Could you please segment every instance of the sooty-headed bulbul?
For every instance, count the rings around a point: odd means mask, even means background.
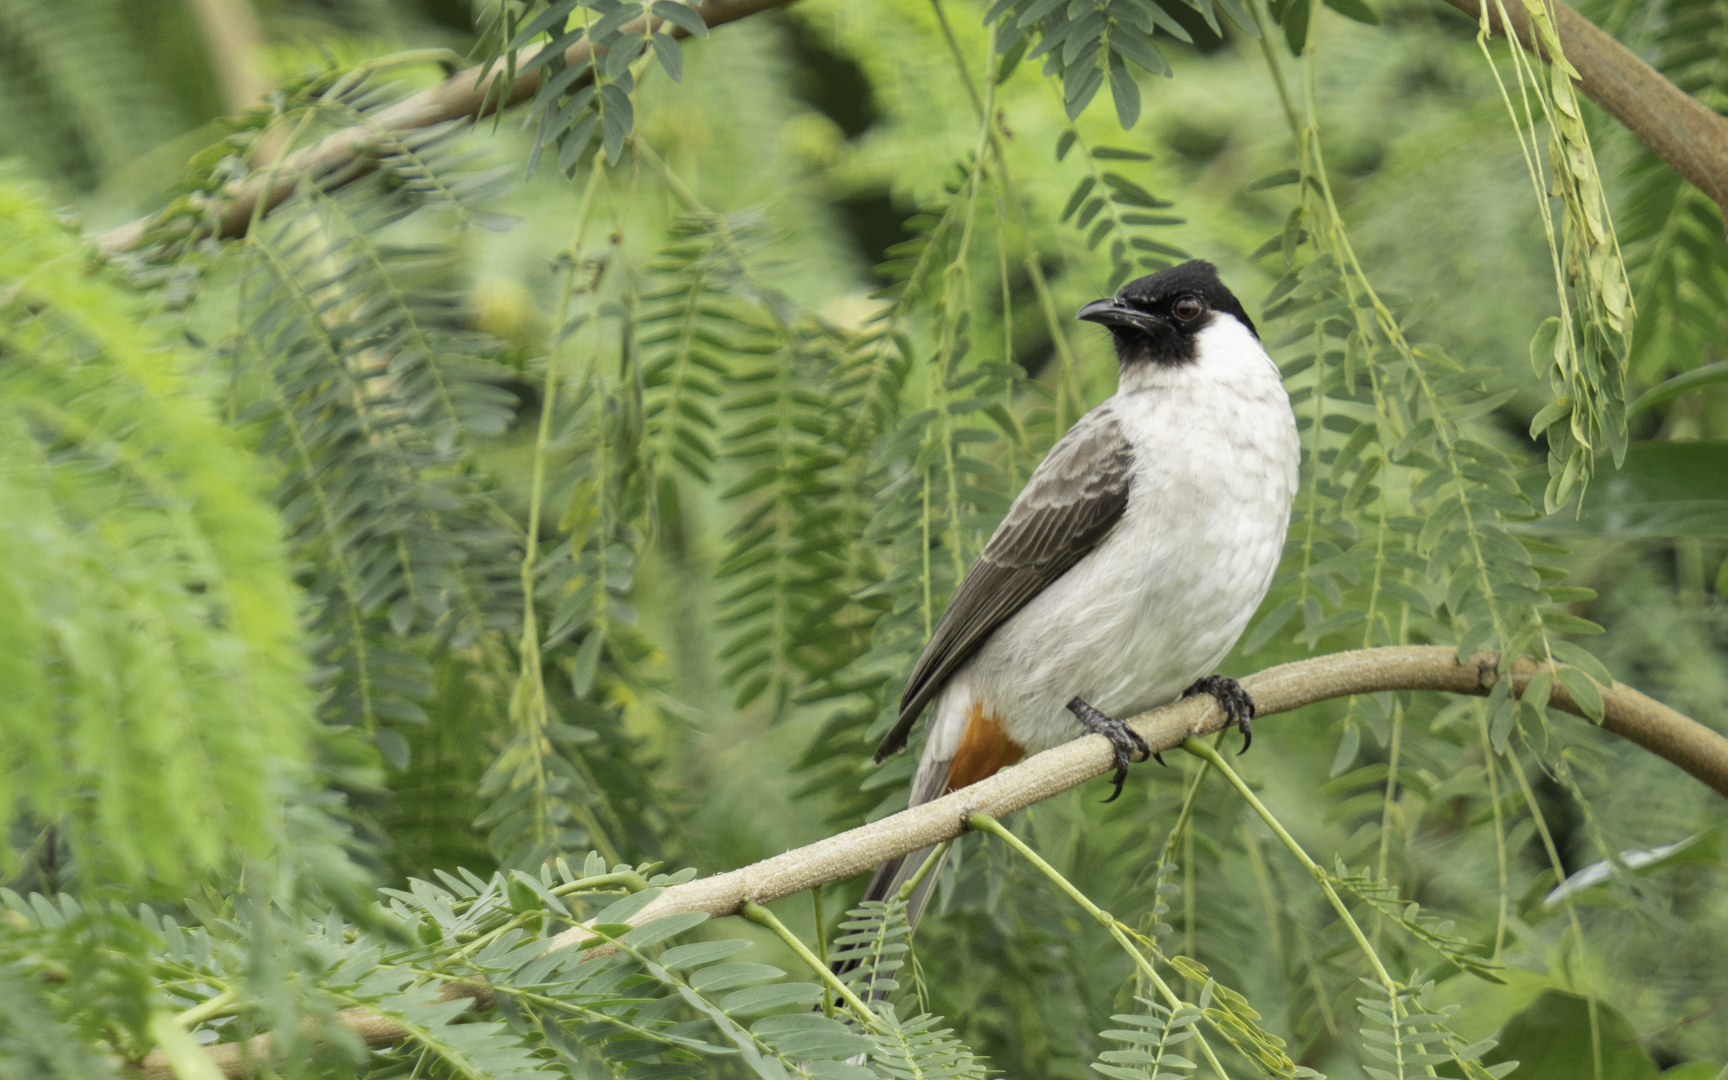
[[[1127,283],[1114,297],[1088,303],[1077,316],[1110,329],[1119,363],[1119,388],[1061,437],[1032,475],[951,599],[917,662],[900,704],[898,721],[875,752],[878,763],[905,746],[912,725],[928,705],[932,719],[909,799],[914,806],[980,780],[1023,757],[1091,732],[1108,738],[1116,754],[1115,799],[1132,760],[1147,757],[1146,743],[1120,719],[1197,692],[1216,696],[1249,744],[1253,703],[1235,682],[1212,674],[1263,599],[1279,562],[1298,480],[1299,442],[1290,401],[1250,318],[1208,262],[1194,260]],[[927,850],[882,865],[866,890],[866,899],[884,899],[924,863]],[[930,873],[913,896],[908,913],[914,924],[937,875]]]

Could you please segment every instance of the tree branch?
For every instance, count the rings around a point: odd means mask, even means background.
[[[738,870],[669,888],[629,920],[633,926],[681,912],[702,911],[716,917],[740,914],[747,903],[763,904],[868,871],[885,860],[960,836],[974,811],[999,818],[1112,771],[1112,752],[1103,737],[1085,735],[940,799]],[[1499,680],[1497,653],[1483,651],[1460,665],[1452,647],[1406,646],[1341,652],[1273,667],[1240,680],[1255,699],[1258,719],[1330,699],[1383,691],[1428,690],[1485,696]],[[1604,689],[1604,728],[1670,761],[1728,798],[1728,738],[1621,683]],[[1149,711],[1129,721],[1154,751],[1178,748],[1186,738],[1220,730],[1226,718],[1212,697],[1197,696]],[[217,1045],[209,1050],[225,1077],[249,1077],[269,1055],[269,1035],[253,1038],[243,1054],[240,1044]],[[368,1045],[382,1045],[408,1037],[407,1032],[371,1010],[349,1009],[338,1018]],[[1513,691],[1519,694],[1544,665],[1522,659],[1512,665]],[[1556,679],[1549,698],[1551,706],[1582,716],[1584,712]],[[156,1080],[172,1078],[166,1058],[156,1051],[143,1062],[143,1074]],[[549,950],[584,945],[592,936],[578,926],[553,938]],[[492,994],[471,984],[454,984],[447,994],[473,997],[478,1009],[490,1006]]]
[[[482,80],[479,66],[456,71],[434,87],[415,94],[356,125],[336,131],[319,142],[294,153],[276,167],[256,172],[227,193],[214,225],[201,234],[227,238],[244,236],[261,198],[265,214],[289,198],[305,177],[322,178],[333,189],[370,173],[375,166],[374,146],[393,144],[400,133],[458,120],[476,120],[533,99],[547,68],[542,66],[516,77],[507,100],[500,102],[496,93],[502,74],[497,66]],[[711,28],[786,4],[792,0],[709,0],[694,8]],[[99,253],[111,258],[139,246],[158,215],[149,215],[101,234],[96,240]],[[566,64],[591,58],[594,51],[585,39],[565,50]],[[621,29],[626,36],[643,34],[643,19],[633,20]],[[572,82],[571,91],[588,83],[593,78],[591,69]],[[521,50],[519,65],[538,53],[537,49]],[[678,39],[689,35],[682,27],[671,26],[669,30]],[[664,20],[652,19],[658,29],[668,29]]]
[[[1099,736],[1084,736],[947,796],[751,866],[668,889],[630,920],[634,925],[684,911],[705,911],[716,917],[735,914],[747,899],[762,904],[867,871],[884,861],[961,835],[967,815],[977,811],[999,818],[1111,771],[1114,762],[1108,741]],[[1445,646],[1404,646],[1342,652],[1278,666],[1240,680],[1255,700],[1259,717],[1290,711],[1316,702],[1363,693],[1403,690],[1433,690],[1482,696],[1489,693],[1497,680],[1498,653],[1482,652],[1460,665],[1452,648]],[[1606,729],[1662,756],[1728,798],[1728,738],[1621,683],[1604,691]],[[1129,721],[1154,751],[1178,748],[1187,737],[1218,731],[1226,718],[1212,697],[1197,696],[1149,711]],[[1513,689],[1520,694],[1540,665],[1521,659],[1512,666]],[[1549,703],[1581,717],[1583,711],[1555,680]],[[590,936],[578,926],[554,938],[553,949],[582,944]]]
[[[1693,98],[1627,48],[1560,0],[1549,0],[1565,57],[1578,73],[1577,87],[1629,130],[1643,144],[1728,213],[1728,120]],[[1536,53],[1525,13],[1519,0],[1506,0],[1506,10],[1521,46]],[[1474,20],[1480,19],[1481,0],[1445,0]],[[1491,25],[1496,32],[1505,34],[1497,3],[1489,0]]]

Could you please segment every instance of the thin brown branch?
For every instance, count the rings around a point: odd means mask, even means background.
[[[456,71],[436,86],[415,94],[356,125],[336,131],[319,142],[289,155],[280,166],[253,174],[224,197],[212,231],[220,238],[240,237],[247,232],[261,198],[265,214],[291,196],[304,177],[322,178],[329,187],[352,182],[375,168],[375,147],[395,145],[400,134],[452,121],[475,120],[532,100],[547,69],[543,66],[516,78],[505,101],[499,101],[498,89],[503,77],[500,64],[482,80],[480,67]],[[788,4],[792,0],[710,0],[694,8],[710,28]],[[97,238],[98,251],[110,258],[140,245],[157,216],[152,214],[105,232]],[[572,63],[591,58],[595,53],[585,39],[565,50],[565,62]],[[621,29],[626,36],[643,34],[643,19],[633,20]],[[570,89],[585,85],[593,77],[590,71],[577,78]],[[518,61],[524,63],[538,53],[536,49],[523,49]],[[679,39],[688,35],[681,27],[671,26],[669,32]],[[652,19],[658,29],[669,29],[663,20]]]
[[[1101,737],[1086,736],[1037,755],[990,778],[932,802],[740,869],[668,889],[629,920],[634,925],[681,912],[702,911],[716,917],[738,914],[747,902],[763,904],[868,871],[883,861],[960,836],[970,813],[981,812],[999,818],[1104,774],[1114,768],[1109,744]],[[1244,678],[1241,683],[1254,696],[1259,719],[1349,695],[1387,691],[1428,690],[1483,696],[1498,682],[1498,654],[1483,651],[1461,665],[1450,646],[1408,646],[1342,652],[1277,666]],[[1673,763],[1728,798],[1728,738],[1621,683],[1604,689],[1604,727]],[[1129,721],[1155,751],[1172,750],[1190,736],[1219,731],[1226,718],[1211,698],[1202,695],[1155,709]],[[346,1010],[339,1018],[371,1046],[405,1039],[409,1033],[370,1010]],[[269,1035],[254,1037],[244,1054],[237,1044],[210,1049],[226,1077],[252,1076],[247,1064],[268,1057]],[[1514,692],[1521,693],[1541,666],[1523,659],[1511,667]],[[1550,705],[1579,716],[1585,714],[1556,679],[1551,691]],[[553,939],[550,949],[584,945],[592,936],[575,927]],[[154,1053],[143,1064],[144,1075],[168,1080],[167,1060]],[[488,1007],[492,996],[482,987],[465,986],[458,991],[474,998],[478,1009]]]
[[[1690,96],[1626,47],[1560,0],[1551,0],[1550,5],[1564,55],[1578,73],[1577,86],[1673,169],[1728,212],[1728,120]],[[1528,22],[1519,0],[1507,0],[1506,10],[1521,46],[1535,53]],[[1445,0],[1475,20],[1480,19],[1481,0]],[[1505,34],[1497,6],[1491,0],[1489,9],[1493,30]]]

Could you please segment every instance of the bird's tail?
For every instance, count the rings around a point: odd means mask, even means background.
[[[915,807],[940,797],[948,790],[958,742],[958,730],[964,729],[971,710],[969,706],[952,710],[940,701],[932,710],[930,728],[909,793],[909,806]],[[924,848],[880,864],[867,887],[862,900],[891,903],[907,882],[923,871],[923,875],[905,901],[906,937],[910,936],[930,898],[946,855],[924,869],[935,848]],[[853,982],[862,979],[878,982],[876,971],[857,975],[865,950],[848,949],[834,959],[831,970],[844,981]],[[873,986],[859,989],[860,996],[885,998],[888,988]]]

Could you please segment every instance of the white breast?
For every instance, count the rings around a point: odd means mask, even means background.
[[[1201,333],[1197,360],[1181,365],[1138,365],[1126,372],[1117,394],[1098,407],[1111,410],[1134,448],[1135,470],[1126,513],[1104,542],[998,629],[972,659],[954,674],[934,704],[932,740],[957,741],[973,700],[1001,718],[1007,735],[1032,753],[1072,738],[1081,730],[1063,706],[1076,694],[1111,716],[1125,717],[1172,700],[1197,679],[1211,673],[1239,636],[1262,599],[1279,562],[1297,482],[1299,447],[1292,411],[1276,369],[1252,334],[1234,318],[1222,315]]]

